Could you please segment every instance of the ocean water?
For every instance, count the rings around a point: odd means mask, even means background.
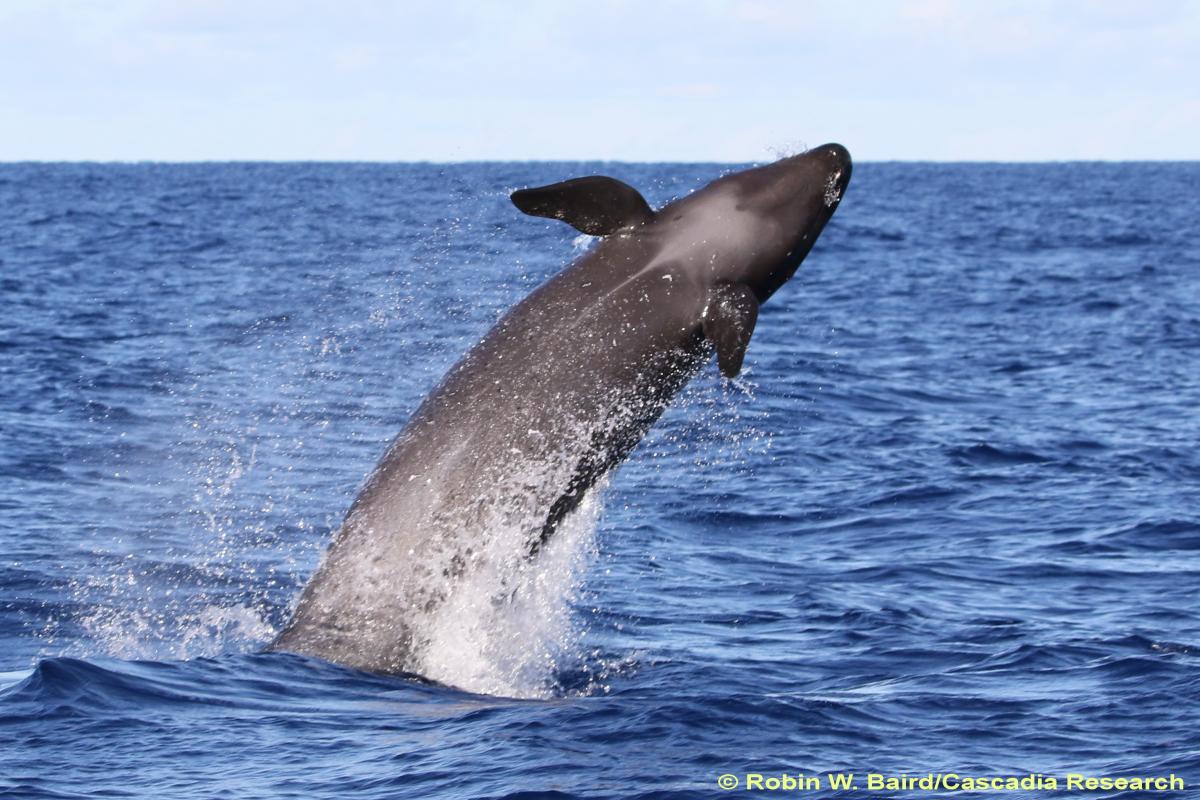
[[[1116,791],[1064,793],[1065,774],[1179,776],[1188,786],[1152,796],[1189,797],[1200,783],[1200,396],[1200,164],[859,164],[842,205],[798,275],[764,307],[742,377],[724,382],[710,364],[570,526],[537,598],[446,623],[496,636],[490,648],[450,648],[434,681],[368,675],[301,656],[257,652],[278,630],[362,480],[427,391],[502,312],[590,245],[563,224],[520,216],[506,199],[510,189],[601,171],[631,182],[658,205],[731,169],[709,164],[510,163],[443,166],[366,164],[0,165],[0,795],[7,797],[563,798],[776,796],[934,798],[925,788],[867,790],[867,775],[1055,776],[1061,785],[1002,792],[1003,797],[1147,796]],[[747,791],[748,774],[826,776],[855,772],[855,790]]]

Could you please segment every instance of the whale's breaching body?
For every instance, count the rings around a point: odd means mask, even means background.
[[[636,189],[611,178],[594,176],[512,193],[513,203],[527,214],[560,219],[602,241],[518,304],[451,369],[388,449],[350,509],[289,623],[272,647],[372,671],[427,673],[446,645],[433,626],[445,626],[457,587],[491,579],[499,604],[538,567],[547,544],[599,479],[626,457],[677,392],[714,352],[723,375],[738,374],[762,304],[793,275],[840,202],[852,170],[848,152],[832,143],[762,167],[727,175],[654,212]]]

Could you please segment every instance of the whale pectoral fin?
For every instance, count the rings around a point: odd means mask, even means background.
[[[724,283],[716,286],[710,292],[702,323],[703,333],[716,350],[720,371],[726,378],[733,378],[739,373],[755,326],[759,310],[759,303],[753,291],[745,284]]]
[[[569,180],[541,187],[519,190],[512,193],[511,199],[515,206],[526,214],[562,220],[584,233],[595,236],[607,235],[621,229],[649,221],[653,216],[652,209],[636,189],[618,180],[604,176],[592,176]]]

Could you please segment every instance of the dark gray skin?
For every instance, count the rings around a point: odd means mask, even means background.
[[[501,575],[529,564],[552,541],[555,530],[599,478],[625,458],[687,380],[715,353],[723,375],[737,376],[761,305],[793,275],[835,210],[851,175],[847,149],[830,143],[762,167],[727,175],[654,213],[636,190],[612,178],[590,177],[513,193],[512,202],[527,213],[560,219],[603,240],[513,308],[444,378],[393,442],[353,504],[289,623],[271,648],[307,654],[376,673],[421,673],[429,620],[463,577],[487,568]],[[506,557],[522,563],[496,570]],[[504,580],[497,584],[497,602],[503,602]]]

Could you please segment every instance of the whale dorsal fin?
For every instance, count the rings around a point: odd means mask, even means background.
[[[721,373],[728,378],[734,378],[739,372],[757,320],[759,303],[753,291],[744,283],[720,283],[710,290],[702,321],[703,334],[712,344],[716,352]]]
[[[511,200],[525,214],[563,220],[585,234],[601,236],[648,221],[653,217],[653,211],[640,193],[631,186],[613,178],[604,176],[590,176],[565,181],[541,187],[518,190],[512,193]]]

